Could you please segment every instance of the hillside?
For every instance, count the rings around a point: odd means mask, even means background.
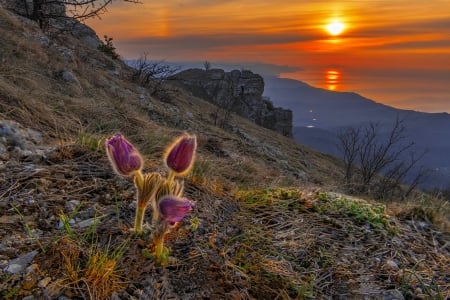
[[[293,135],[296,140],[317,150],[334,155],[338,154],[334,134],[343,127],[354,126],[369,122],[379,123],[387,134],[397,116],[403,120],[406,128],[406,134],[409,140],[415,142],[415,149],[416,153],[427,152],[421,162],[426,169],[430,170],[429,176],[421,187],[428,189],[447,189],[450,185],[450,129],[450,115],[446,113],[427,113],[398,109],[378,103],[355,93],[331,91],[313,87],[299,81],[281,78],[265,77],[266,86],[264,94],[272,99],[275,104],[293,110]],[[311,127],[322,130],[321,132],[311,129]]]
[[[97,49],[100,42],[90,30],[80,25],[74,35],[64,32],[42,32],[35,23],[0,9],[0,299],[345,299],[444,299],[450,296],[449,276],[450,248],[448,226],[449,208],[445,203],[421,194],[409,201],[385,204],[341,194],[342,164],[337,160],[233,114],[225,128],[214,126],[212,115],[217,109],[214,105],[176,86],[164,85],[164,95],[152,96],[148,88],[132,81],[133,69]],[[124,134],[141,152],[145,159],[144,172],[167,173],[160,157],[172,140],[185,131],[197,136],[198,145],[195,165],[184,181],[186,197],[196,201],[193,211],[172,230],[165,242],[172,250],[168,265],[160,266],[151,255],[151,226],[142,236],[131,232],[136,205],[136,194],[132,180],[114,174],[106,155],[103,142],[118,132]],[[148,208],[145,221],[150,224],[152,211]]]

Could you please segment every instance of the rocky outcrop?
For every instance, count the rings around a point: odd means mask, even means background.
[[[40,27],[45,29],[46,33],[51,32],[49,31],[64,33],[65,35],[69,34],[85,44],[87,46],[93,48],[98,48],[102,43],[95,31],[75,18],[67,16],[66,11],[66,7],[62,1],[50,1],[39,3],[39,6],[34,4],[38,3],[30,0],[0,0],[0,6],[18,15],[25,17],[24,20],[35,20]],[[49,43],[48,37],[43,36],[42,43]]]
[[[47,1],[37,2],[30,0],[0,0],[0,5],[9,10],[19,15],[24,16],[28,18],[40,18],[48,16],[58,17],[62,17],[66,16],[66,10],[63,1]]]
[[[41,146],[42,140],[42,134],[32,129],[23,127],[21,124],[11,120],[4,120],[0,119],[0,161],[7,161],[14,158],[18,158],[22,159],[27,158],[31,160],[38,159],[43,156],[44,150]]]
[[[286,136],[292,137],[292,111],[281,108],[275,108],[269,99],[265,99],[262,95],[264,91],[264,81],[262,77],[247,70],[240,71],[236,70],[229,72],[219,69],[202,70],[200,69],[189,69],[176,74],[173,79],[181,83],[191,91],[194,95],[205,99],[217,105],[225,111],[232,111],[250,120],[263,127],[274,130]]]

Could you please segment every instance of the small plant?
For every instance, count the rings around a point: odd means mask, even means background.
[[[57,243],[58,251],[62,257],[61,265],[64,270],[64,277],[60,280],[56,281],[54,284],[80,292],[83,296],[87,296],[85,292],[89,293],[89,299],[108,299],[114,291],[120,290],[125,287],[118,265],[118,261],[123,255],[127,247],[129,240],[126,240],[111,251],[109,243],[104,249],[97,245],[97,241],[93,239],[88,250],[84,250],[84,244],[70,239],[62,239]]]
[[[106,34],[104,37],[104,42],[101,43],[98,47],[98,49],[109,56],[113,59],[118,59],[119,57],[115,50],[116,50],[112,42],[113,38],[109,37]]]
[[[100,149],[103,149],[103,145],[104,141],[103,139],[91,134],[84,132],[79,132],[76,143],[89,149],[93,151],[100,151]]]
[[[142,171],[143,165],[143,160],[138,150],[127,140],[120,133],[105,142],[108,157],[115,172],[121,176],[132,177],[137,191],[137,205],[134,226],[133,230],[138,234],[143,233],[143,224],[146,208],[151,205],[153,212],[153,221],[152,223],[155,228],[153,235],[153,253],[158,263],[163,264],[167,263],[169,251],[164,245],[164,237],[170,230],[173,227],[184,218],[187,213],[193,209],[194,202],[182,196],[184,187],[182,181],[176,180],[175,177],[183,177],[191,170],[194,161],[197,144],[195,135],[191,135],[185,134],[176,139],[167,149],[164,155],[164,160],[165,164],[168,169],[168,176],[164,177],[157,173],[144,174]]]
[[[268,188],[270,189],[258,190],[247,190],[237,191],[236,198],[240,200],[248,207],[270,207],[289,208],[291,209],[298,208],[303,205],[306,207],[307,203],[302,199],[301,194],[298,190],[293,189],[277,188]]]
[[[319,202],[314,207],[315,210],[321,212],[336,213],[353,219],[355,223],[363,225],[368,224],[375,228],[382,229],[390,229],[389,218],[386,212],[386,207],[380,204],[376,205],[373,205],[361,200],[342,197],[335,197],[326,193],[322,193],[318,195]]]
[[[198,217],[193,217],[191,220],[190,226],[190,230],[194,232],[195,231],[197,230],[200,224],[200,221]]]

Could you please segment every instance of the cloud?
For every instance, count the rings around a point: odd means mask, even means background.
[[[404,50],[411,51],[423,49],[424,50],[431,50],[435,52],[444,51],[450,53],[450,40],[426,40],[422,41],[412,41],[396,42],[376,47],[379,49],[390,50]]]
[[[214,34],[192,35],[186,35],[170,37],[152,37],[127,39],[121,41],[130,45],[139,46],[151,45],[156,48],[161,47],[167,48],[174,47],[172,48],[190,49],[194,50],[199,49],[213,48],[227,46],[266,45],[273,45],[297,42],[301,41],[314,40],[316,36],[302,36],[298,34],[289,33],[287,34],[233,34]]]

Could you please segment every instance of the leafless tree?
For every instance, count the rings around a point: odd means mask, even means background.
[[[401,160],[393,165],[383,174],[375,188],[375,196],[379,199],[387,199],[395,197],[399,197],[404,199],[408,197],[411,193],[423,180],[427,173],[423,168],[420,168],[414,172],[413,177],[408,180],[407,177],[413,172],[411,172],[417,165],[422,158],[426,155],[426,150],[417,155],[413,152],[410,153],[408,160]]]
[[[204,67],[206,71],[207,71],[211,69],[211,63],[209,61],[205,61],[203,64]]]
[[[338,146],[341,151],[345,166],[345,173],[344,177],[346,185],[349,186],[352,180],[355,161],[359,152],[359,148],[360,146],[358,141],[360,137],[360,128],[350,127],[338,133],[338,138],[339,142]]]
[[[365,186],[369,186],[375,175],[378,174],[388,166],[398,161],[404,152],[411,148],[415,144],[412,142],[403,143],[406,141],[404,122],[397,117],[387,139],[383,140],[380,137],[380,124],[372,123],[362,129],[361,139],[359,143],[358,164],[359,162],[363,185]]]
[[[132,75],[132,80],[144,86],[150,88],[152,96],[153,95],[160,93],[164,91],[164,82],[171,76],[178,72],[180,68],[171,66],[167,64],[163,61],[153,61],[148,59],[148,54],[144,53],[139,59],[131,63],[131,65],[135,70]]]
[[[395,189],[400,188],[401,185],[425,154],[424,152],[418,155],[411,154],[409,160],[404,158],[408,152],[413,150],[414,143],[407,140],[405,124],[404,121],[397,116],[392,127],[386,137],[382,134],[380,124],[372,122],[358,128],[352,127],[346,129],[338,133],[338,146],[342,154],[345,166],[345,173],[344,177],[347,187],[355,187],[361,192],[368,193],[374,190],[381,197],[385,197]],[[410,183],[410,187],[407,194],[418,185],[423,178],[425,172],[416,172],[416,177]],[[358,180],[354,181],[354,174],[355,170],[358,174]],[[378,180],[375,185],[375,179]],[[380,175],[383,175],[380,180]]]
[[[94,17],[98,17],[107,11],[107,7],[112,4],[113,0],[30,0],[17,0],[17,2],[21,7],[20,11],[27,17],[38,22],[42,28],[47,23],[51,20],[65,18],[77,19],[77,20],[82,21]],[[140,3],[140,0],[121,0],[125,2],[136,3]]]

